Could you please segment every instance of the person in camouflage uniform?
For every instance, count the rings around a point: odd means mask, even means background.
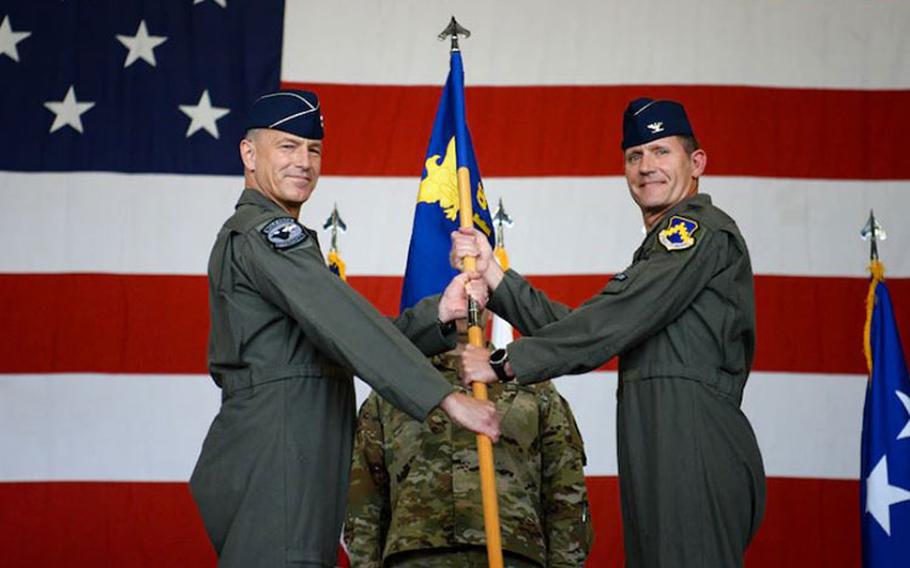
[[[425,422],[419,423],[372,392],[361,407],[358,419],[344,538],[354,568],[405,567],[487,567],[487,556],[475,435],[453,425],[445,414],[434,410]],[[583,468],[585,458],[582,440],[568,404],[549,382],[526,386],[515,383],[490,385],[489,394],[502,418],[501,437],[494,454],[505,566],[518,568],[571,567],[583,566],[593,538]],[[456,351],[431,358],[436,368],[455,385],[459,384],[455,367]]]

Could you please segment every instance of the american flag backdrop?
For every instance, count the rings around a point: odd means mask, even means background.
[[[862,349],[868,246],[858,234],[873,207],[889,238],[880,245],[898,326],[910,337],[910,159],[905,149],[910,126],[910,3],[866,0],[710,0],[429,2],[177,0],[1,0],[0,19],[0,566],[212,566],[215,561],[185,484],[220,396],[205,371],[208,313],[204,267],[217,231],[243,187],[237,148],[246,107],[256,95],[279,86],[313,88],[322,98],[326,132],[323,178],[300,218],[308,227],[320,227],[336,202],[349,228],[341,239],[350,284],[386,313],[397,312],[418,185],[441,86],[448,71],[448,44],[434,40],[453,13],[474,35],[462,42],[469,123],[489,202],[502,198],[516,224],[507,235],[511,265],[555,297],[577,305],[628,264],[643,235],[640,216],[626,192],[619,147],[622,109],[637,95],[683,101],[709,159],[701,188],[737,220],[749,244],[756,277],[758,352],[744,402],[763,451],[769,482],[767,518],[747,557],[748,566],[857,566],[860,561],[860,435],[866,372]],[[585,440],[596,542],[589,567],[622,565],[615,449],[615,363],[586,376],[558,379],[557,386],[572,404]]]

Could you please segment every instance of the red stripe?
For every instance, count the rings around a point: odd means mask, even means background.
[[[0,324],[4,330],[13,330],[0,344],[0,373],[87,372],[136,373],[206,373],[208,321],[206,278],[197,276],[103,275],[97,274],[43,274],[39,275],[0,275]]]
[[[215,567],[215,556],[185,483],[2,483],[0,487],[0,527],[0,557],[4,566],[25,567],[157,567],[162,566]]]
[[[472,135],[482,173],[487,176],[568,176],[621,175],[621,117],[627,102],[640,96],[683,100],[698,137],[709,154],[709,175],[842,179],[909,179],[901,147],[892,133],[910,132],[910,114],[893,111],[910,106],[910,90],[838,90],[719,86],[516,86],[467,88],[466,96]],[[434,86],[388,86],[285,83],[287,88],[311,88],[320,93],[326,116],[328,146],[323,166],[325,174],[368,176],[420,176],[441,88]]]
[[[1,483],[0,488],[0,527],[0,555],[5,566],[56,566],[81,567],[116,566],[122,568],[172,566],[214,567],[215,558],[185,483]],[[747,555],[747,567],[805,566],[850,567],[860,564],[859,538],[858,481],[773,478],[768,480],[768,498],[766,519]],[[595,534],[594,548],[586,566],[595,567],[622,566],[622,540],[618,486],[616,477],[591,477],[587,478]]]
[[[208,322],[206,278],[199,276],[160,276],[84,274],[16,275],[0,275],[0,326],[8,331],[0,345],[0,373],[106,372],[115,373],[205,373]],[[865,313],[864,304],[868,285],[866,279],[771,276],[756,277],[756,293],[758,338],[754,370],[767,371],[863,374],[862,335]],[[561,276],[530,276],[530,281],[556,299],[574,306],[597,292],[610,277],[603,275]],[[401,285],[401,277],[355,276],[349,281],[385,314],[397,312]],[[899,325],[904,328],[905,353],[910,354],[910,279],[892,279],[888,281]]]

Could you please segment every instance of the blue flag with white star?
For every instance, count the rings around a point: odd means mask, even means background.
[[[442,93],[426,155],[425,167],[419,188],[401,300],[401,310],[406,309],[427,296],[440,293],[458,272],[450,266],[450,233],[459,228],[459,199],[457,179],[457,170],[466,167],[470,175],[474,226],[487,236],[492,246],[495,242],[493,225],[467,125],[464,95],[464,73],[460,51],[452,51],[450,57],[450,72]]]
[[[879,270],[878,275],[873,278],[869,298],[873,302],[867,337],[871,368],[865,401],[862,437],[861,477],[861,499],[863,563],[866,568],[903,567],[910,566],[910,380],[888,290]]]
[[[237,148],[252,100],[279,87],[284,1],[237,2],[222,0],[66,0],[21,0],[2,3],[0,14],[0,119],[5,135],[0,138],[0,170],[31,172],[113,172],[229,175],[243,173]]]

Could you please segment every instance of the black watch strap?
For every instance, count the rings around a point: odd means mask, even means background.
[[[494,350],[491,354],[489,362],[499,381],[503,383],[508,382],[514,379],[514,376],[511,377],[506,374],[505,366],[508,361],[508,352],[503,348]]]
[[[437,318],[437,323],[439,327],[440,333],[444,336],[450,335],[456,331],[456,324],[455,320],[451,320],[448,322],[443,322]]]

